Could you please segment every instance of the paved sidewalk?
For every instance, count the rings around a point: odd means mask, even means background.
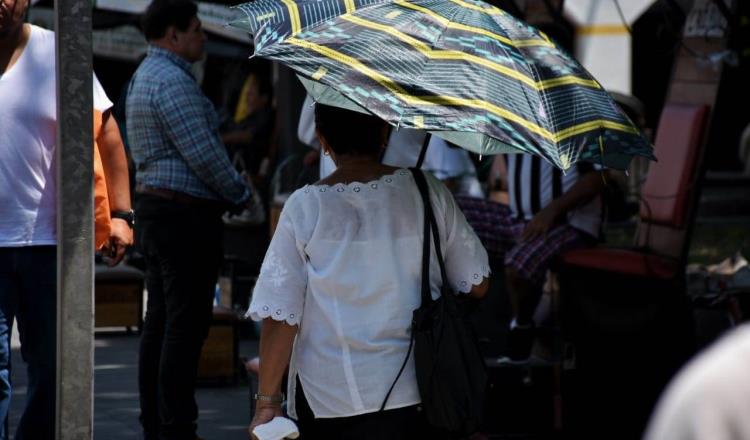
[[[138,421],[139,407],[137,383],[137,368],[138,336],[121,333],[96,333],[94,438],[104,440],[140,440],[140,426]],[[246,428],[250,418],[249,409],[249,390],[245,380],[240,379],[237,385],[215,386],[200,385],[197,390],[197,400],[200,411],[198,435],[207,440],[247,440]],[[12,378],[14,386],[14,398],[11,405],[10,426],[12,434],[17,424],[25,401],[26,389],[26,370],[20,354],[17,333],[13,340],[13,367]],[[257,352],[257,341],[240,341],[240,356],[250,357]]]

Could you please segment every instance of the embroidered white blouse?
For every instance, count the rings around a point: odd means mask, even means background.
[[[316,418],[346,417],[377,411],[402,364],[409,346],[412,311],[420,305],[421,266],[423,231],[423,204],[411,172],[402,168],[373,182],[332,185],[308,185],[294,192],[286,202],[262,266],[247,315],[256,320],[270,318],[299,326],[290,362],[288,388],[289,413],[295,418],[295,376],[299,376],[307,400]],[[456,292],[467,292],[489,274],[487,254],[448,190],[439,180],[425,172],[438,225],[448,278]],[[411,358],[390,396],[386,410],[420,403],[413,362]],[[432,246],[430,273],[433,296],[438,297],[441,283],[439,266]]]

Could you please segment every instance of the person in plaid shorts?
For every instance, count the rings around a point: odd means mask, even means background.
[[[513,312],[506,356],[513,361],[523,361],[529,358],[535,334],[533,315],[540,298],[547,271],[557,257],[568,250],[591,246],[597,242],[602,220],[602,207],[600,194],[604,187],[604,178],[591,165],[581,164],[570,168],[564,173],[539,157],[522,154],[496,156],[489,182],[491,188],[500,188],[508,191],[508,204],[478,198],[456,197],[459,205],[492,259],[502,259],[505,267],[505,281]]]

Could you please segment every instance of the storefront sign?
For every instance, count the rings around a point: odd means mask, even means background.
[[[147,46],[145,38],[138,28],[132,26],[121,26],[119,27],[101,30],[94,30],[93,41],[93,55],[119,59],[129,61],[137,61],[145,54]]]
[[[218,35],[238,41],[250,43],[252,41],[247,32],[228,27],[227,23],[231,22],[238,18],[241,18],[241,13],[225,5],[205,2],[197,2],[198,8],[198,16],[202,22],[204,29],[213,34]],[[96,7],[100,9],[135,14],[141,14],[146,10],[151,0],[96,0]]]

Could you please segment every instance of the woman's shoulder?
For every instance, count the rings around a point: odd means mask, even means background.
[[[448,197],[452,197],[452,193],[448,188],[443,181],[436,177],[429,171],[423,171],[430,190],[433,196],[442,199],[444,199]]]

